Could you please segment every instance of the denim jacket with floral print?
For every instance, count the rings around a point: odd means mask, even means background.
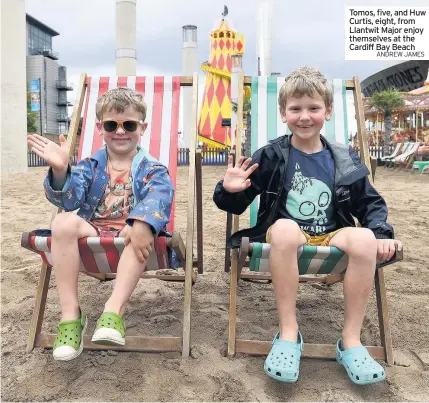
[[[158,234],[160,230],[164,230],[168,224],[174,196],[174,189],[166,167],[147,153],[138,145],[138,150],[132,162],[131,170],[134,205],[126,220],[128,225],[132,225],[134,220],[144,221],[151,226],[154,234]],[[47,199],[56,206],[66,211],[78,210],[77,214],[86,220],[90,221],[108,185],[110,177],[106,171],[107,159],[107,151],[105,146],[89,157],[81,161],[73,168],[69,167],[65,183],[62,189],[57,191],[52,188],[53,173],[50,167],[44,182],[44,186]]]

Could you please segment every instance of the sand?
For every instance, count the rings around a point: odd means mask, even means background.
[[[183,360],[179,353],[147,353],[83,352],[78,359],[64,363],[54,362],[50,350],[36,348],[29,354],[25,351],[29,324],[34,303],[40,264],[39,256],[20,247],[21,232],[47,227],[52,208],[43,195],[42,184],[45,168],[31,168],[27,174],[10,176],[2,182],[1,305],[2,310],[1,347],[2,401],[306,401],[427,401],[429,394],[429,250],[428,244],[429,177],[379,168],[376,180],[376,187],[386,199],[390,209],[389,219],[405,246],[405,260],[385,269],[386,281],[396,365],[387,368],[387,382],[362,388],[352,384],[345,372],[335,361],[302,359],[300,380],[294,385],[277,383],[263,373],[263,357],[238,356],[234,358],[226,357],[228,310],[228,275],[223,273],[223,247],[226,215],[215,207],[212,201],[213,186],[223,174],[225,167],[203,167],[204,231],[205,274],[199,276],[193,289],[191,357]],[[129,303],[125,318],[128,335],[179,335],[181,331],[183,286],[156,280],[140,281]],[[328,290],[316,288],[306,284],[299,287],[298,312],[299,324],[306,342],[335,343],[341,332],[343,317],[342,285],[338,283]],[[239,337],[271,339],[277,330],[277,319],[271,285],[239,284],[238,333]],[[113,282],[101,282],[83,275],[80,279],[80,301],[89,318],[88,334],[92,334],[96,321],[112,289]],[[177,205],[177,229],[185,238],[187,198],[187,167],[179,167]],[[365,344],[378,345],[379,339],[375,300],[373,292],[365,318],[362,339]],[[60,316],[55,281],[52,277],[45,314],[44,331],[55,332]]]

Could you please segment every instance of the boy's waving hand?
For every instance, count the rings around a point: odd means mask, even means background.
[[[68,166],[69,162],[69,154],[68,147],[65,136],[59,135],[60,145],[58,145],[54,142],[49,140],[41,135],[33,134],[28,136],[27,140],[33,152],[47,162],[47,164],[56,172],[60,173],[67,171]]]
[[[249,168],[249,166],[252,160],[251,158],[245,159],[244,157],[240,157],[236,163],[235,168],[233,165],[233,158],[231,154],[228,159],[228,168],[223,180],[223,185],[224,189],[231,193],[234,193],[242,191],[248,188],[251,184],[249,177],[258,167],[258,164],[256,163]]]

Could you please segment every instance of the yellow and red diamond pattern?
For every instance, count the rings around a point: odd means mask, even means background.
[[[231,89],[230,78],[214,73],[206,72],[206,83],[200,112],[200,116],[198,130],[199,134],[222,144],[230,145],[230,137],[226,138],[226,131],[222,124],[222,118],[231,118]],[[244,34],[234,33],[237,38],[228,38],[232,34],[221,30],[215,39],[212,35],[211,40],[211,50],[208,63],[210,67],[214,68],[220,71],[231,73],[232,62],[231,56],[236,53],[244,53]]]

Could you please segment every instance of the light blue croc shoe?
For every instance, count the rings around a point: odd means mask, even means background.
[[[296,382],[299,376],[299,370],[300,360],[303,349],[303,341],[301,333],[298,330],[298,338],[297,343],[279,339],[279,331],[273,339],[271,350],[266,359],[264,365],[264,372],[269,376],[279,381],[290,383]]]
[[[344,366],[350,379],[356,384],[362,385],[371,384],[384,381],[386,377],[384,368],[371,357],[367,349],[363,346],[354,347],[343,350],[342,343],[342,339],[337,341],[336,350],[336,358],[339,363]]]

